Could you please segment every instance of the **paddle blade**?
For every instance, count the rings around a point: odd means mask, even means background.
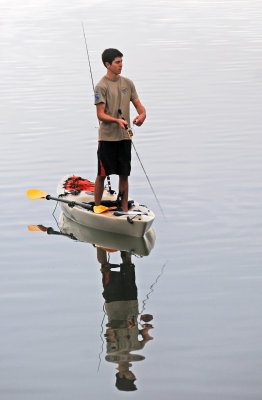
[[[93,209],[94,213],[99,214],[110,210],[114,210],[117,208],[115,207],[108,207],[101,205],[97,206],[94,206]]]
[[[113,253],[119,251],[117,250],[107,248],[97,245],[95,245],[96,247],[101,249],[109,253]]]
[[[34,199],[46,198],[46,197],[48,194],[40,190],[36,189],[31,189],[27,191],[27,196],[31,199],[36,200]]]
[[[39,231],[46,232],[47,230],[47,228],[41,225],[29,225],[28,228],[29,231]]]

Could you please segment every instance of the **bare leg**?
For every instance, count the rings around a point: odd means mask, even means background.
[[[96,177],[95,186],[95,204],[96,206],[100,205],[104,189],[104,183],[105,177],[103,176],[98,176]]]
[[[123,211],[128,211],[128,176],[120,175],[119,178],[119,192],[123,193],[122,207]]]

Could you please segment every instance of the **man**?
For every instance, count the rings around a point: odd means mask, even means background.
[[[95,88],[95,103],[97,111],[97,116],[100,123],[99,127],[98,160],[98,172],[95,184],[95,205],[99,205],[102,198],[104,187],[104,180],[107,175],[115,174],[119,175],[119,191],[122,195],[122,211],[128,211],[128,179],[131,169],[131,142],[126,131],[127,126],[130,126],[130,100],[139,114],[134,118],[133,123],[138,126],[142,125],[146,117],[146,111],[139,99],[134,85],[132,81],[124,77],[120,76],[122,69],[122,59],[123,55],[119,50],[110,48],[105,50],[102,55],[102,59],[103,63],[107,69],[106,75],[100,81]]]

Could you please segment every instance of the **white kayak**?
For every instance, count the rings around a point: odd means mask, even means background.
[[[115,233],[129,236],[142,237],[148,232],[154,220],[155,216],[153,212],[146,206],[133,201],[129,201],[129,209],[127,213],[116,209],[97,214],[92,209],[92,205],[94,205],[94,192],[93,185],[91,182],[73,175],[68,175],[62,179],[57,188],[57,197],[73,203],[71,204],[60,202],[61,208],[68,218],[82,225],[103,231]],[[112,206],[116,205],[117,199],[117,194],[105,188],[102,199],[101,204],[105,204],[108,206]],[[84,208],[78,205],[77,203],[85,203],[91,206],[90,209]],[[84,181],[89,182],[90,186],[86,188],[85,185],[81,185]],[[84,190],[80,190],[83,186]]]

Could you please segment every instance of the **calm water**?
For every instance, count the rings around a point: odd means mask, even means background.
[[[7,400],[114,399],[118,398],[203,400],[226,399],[262,399],[261,365],[262,294],[261,247],[262,225],[261,149],[262,4],[255,0],[166,0],[160,1],[44,0],[0,0],[1,185],[1,238],[0,321],[0,399]],[[97,123],[93,103],[92,88],[81,23],[85,26],[95,83],[105,73],[99,54],[107,47],[117,47],[124,52],[124,75],[133,79],[142,102],[147,107],[148,117],[143,127],[135,129],[134,139],[137,149],[168,218],[164,221],[134,153],[130,196],[148,205],[156,212],[155,235],[147,242],[118,241],[118,248],[128,253],[110,253],[110,262],[117,264],[128,259],[129,250],[133,248],[132,263],[136,266],[121,274],[119,268],[112,270],[112,301],[104,305],[106,271],[101,270],[101,260],[106,255],[92,243],[105,246],[111,240],[60,222],[60,230],[52,214],[55,204],[44,201],[32,202],[24,196],[27,189],[35,187],[54,194],[60,177],[73,172],[94,180],[96,172]],[[133,371],[137,390],[128,393],[115,387],[117,368]],[[28,225],[42,224],[48,231],[28,231]],[[54,213],[57,220],[61,217],[59,207]]]

